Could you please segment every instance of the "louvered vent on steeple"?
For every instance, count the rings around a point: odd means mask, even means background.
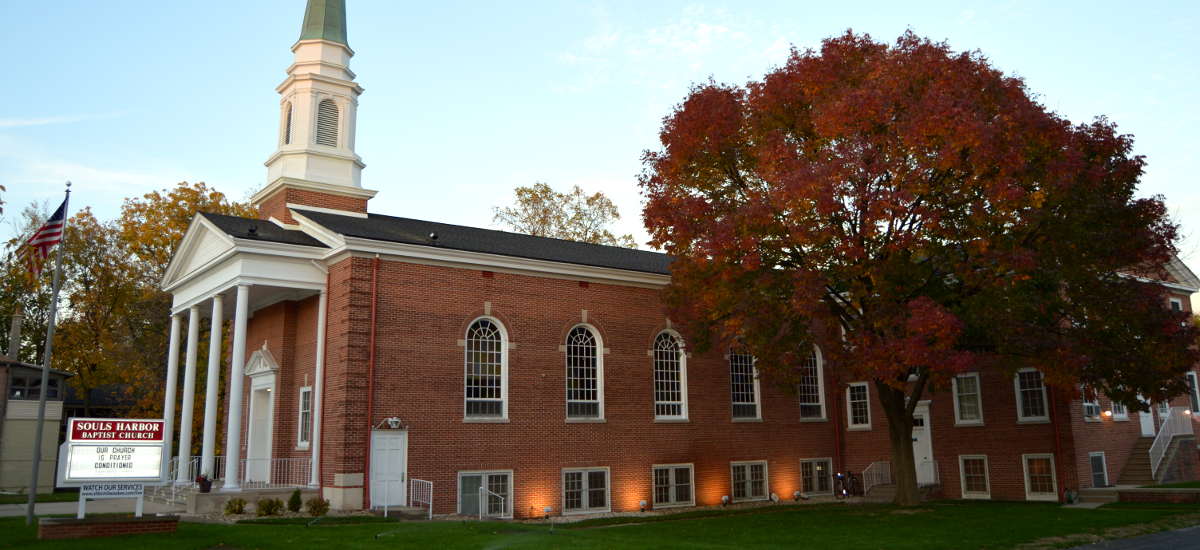
[[[326,99],[319,102],[317,117],[317,121],[316,144],[323,145],[334,147],[338,146],[338,109],[334,101],[330,99]]]
[[[285,146],[291,143],[292,129],[292,117],[293,111],[291,102],[285,103],[284,124],[282,142]]]

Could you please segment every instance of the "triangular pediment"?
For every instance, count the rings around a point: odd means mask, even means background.
[[[279,368],[278,364],[264,342],[263,347],[253,353],[246,364],[244,372],[246,376],[253,376],[265,374],[270,374],[276,372]]]
[[[162,287],[168,289],[177,281],[196,271],[201,269],[226,254],[236,246],[233,239],[202,215],[197,214],[194,218],[179,246],[172,258],[162,282]]]

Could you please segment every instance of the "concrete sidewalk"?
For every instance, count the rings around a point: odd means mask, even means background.
[[[87,502],[87,513],[133,513],[136,499],[129,498],[127,499],[113,499],[91,500]],[[55,502],[37,503],[35,509],[36,515],[66,514],[73,515],[77,513],[78,507],[78,501],[70,502]],[[170,505],[147,500],[144,504],[144,515],[151,515],[162,513],[179,513],[184,511],[184,507],[180,505]],[[0,506],[0,517],[22,516],[26,515],[26,504],[6,504]]]

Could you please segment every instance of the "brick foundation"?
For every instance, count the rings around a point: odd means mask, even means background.
[[[1131,489],[1118,491],[1118,502],[1146,502],[1169,503],[1200,503],[1200,489]]]
[[[105,537],[137,534],[170,533],[176,532],[179,520],[178,516],[159,516],[138,518],[130,516],[98,516],[84,519],[68,518],[40,518],[38,525],[38,538],[43,540]]]

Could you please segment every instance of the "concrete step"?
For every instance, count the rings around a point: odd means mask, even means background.
[[[1083,489],[1079,491],[1080,502],[1099,503],[1118,502],[1118,495],[1116,490],[1111,488],[1094,488],[1092,489]]]
[[[424,520],[428,518],[428,509],[423,507],[399,506],[388,506],[386,516],[392,518],[410,520]],[[378,508],[371,511],[377,516],[383,517],[385,513],[383,508]]]

